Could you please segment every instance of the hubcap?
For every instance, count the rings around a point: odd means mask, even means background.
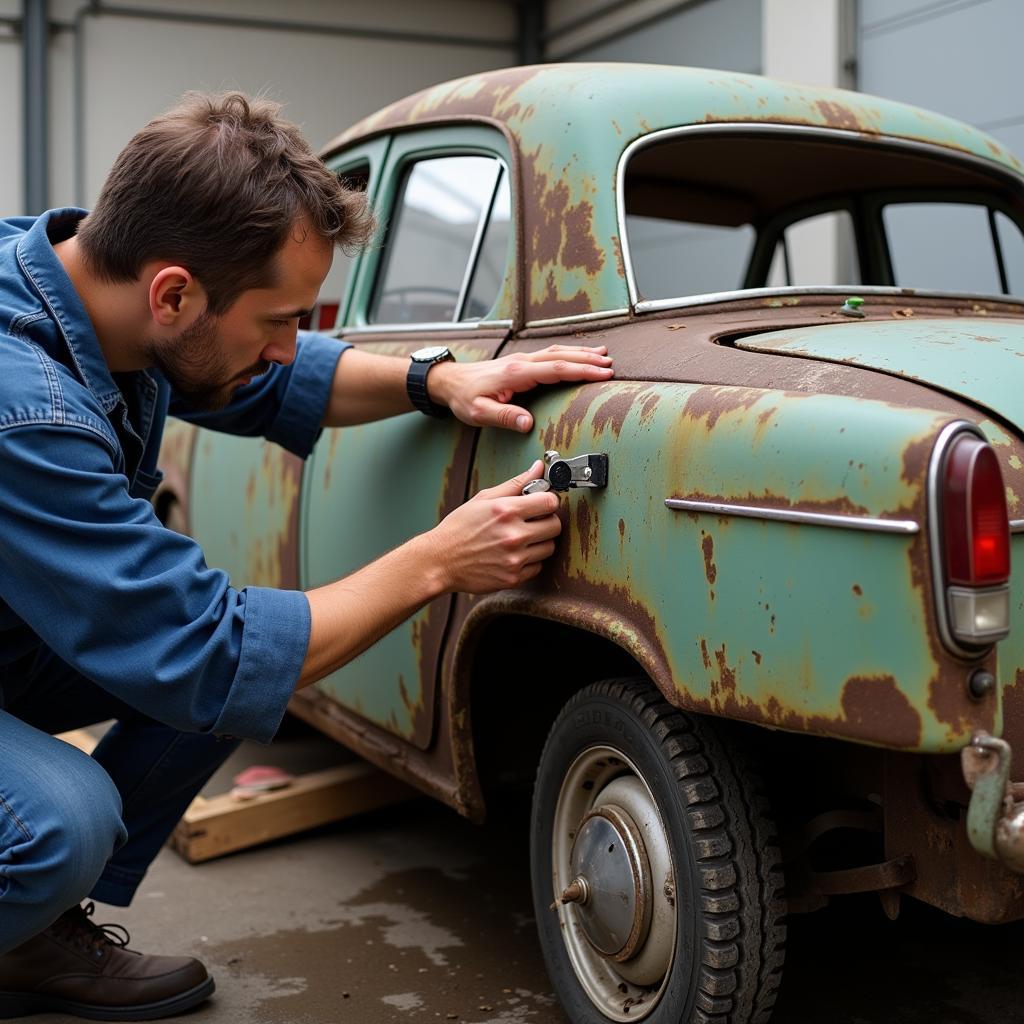
[[[609,1019],[625,1022],[643,1019],[656,1007],[666,987],[674,957],[677,925],[675,878],[667,835],[651,791],[633,763],[620,751],[601,745],[582,752],[568,769],[556,804],[553,837],[553,880],[557,911],[562,920],[562,934],[573,970],[592,1003]]]
[[[579,901],[579,920],[585,936],[597,951],[618,960],[629,959],[646,936],[650,915],[650,871],[642,837],[636,825],[622,808],[609,804],[598,807],[587,816],[575,839],[570,857],[570,864],[575,878],[582,881],[587,898]]]

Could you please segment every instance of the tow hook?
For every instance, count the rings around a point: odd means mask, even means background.
[[[1005,741],[979,731],[961,753],[962,766],[965,781],[972,792],[967,815],[967,829],[969,840],[976,851],[988,858],[998,860],[1015,872],[1024,873],[1024,799],[1019,787],[1009,782],[1011,748]]]

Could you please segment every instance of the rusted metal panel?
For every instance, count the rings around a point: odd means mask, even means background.
[[[961,776],[959,756],[932,757],[886,752],[884,771],[885,850],[887,858],[913,857],[917,877],[906,887],[905,893],[952,914],[984,923],[1004,923],[1024,918],[1024,876],[1011,871],[1001,864],[978,855],[970,844],[964,822],[969,794]]]
[[[960,396],[996,414],[999,419],[1024,431],[1024,399],[1018,382],[1024,367],[1024,323],[1020,319],[962,318],[953,321],[915,317],[900,321],[853,322],[745,337],[737,345],[745,350],[770,352],[860,366],[914,379]]]
[[[310,460],[306,475],[303,502],[302,588],[309,589],[340,579],[413,536],[428,529],[465,500],[474,432],[453,419],[443,423],[420,415],[398,417],[366,425],[326,431]],[[318,691],[383,729],[425,750],[433,742],[435,729],[435,689],[442,642],[451,606],[451,597],[438,598],[347,665],[315,685]],[[492,358],[505,334],[476,338],[454,333],[433,335],[448,345],[461,362]],[[360,348],[380,354],[406,357],[425,342],[423,335],[396,340],[383,335],[372,341],[359,339]]]
[[[481,487],[508,476],[538,452],[552,447],[567,455],[587,451],[610,452],[610,478],[607,490],[570,494],[563,507],[564,530],[558,551],[536,582],[523,590],[535,613],[563,616],[609,637],[636,657],[671,701],[693,709],[784,728],[909,749],[941,751],[959,749],[976,729],[997,724],[998,700],[975,702],[967,695],[965,667],[943,651],[934,638],[933,603],[924,531],[912,537],[672,512],[663,507],[666,496],[691,497],[740,504],[926,522],[925,474],[932,443],[948,416],[869,400],[762,389],[616,381],[545,395],[531,405],[538,424],[532,439],[483,434],[476,462]]]
[[[619,64],[572,64],[516,68],[482,73],[434,87],[397,102],[357,124],[325,147],[327,156],[366,136],[436,122],[474,120],[500,125],[507,133],[520,165],[522,208],[521,223],[526,257],[526,320],[531,321],[629,306],[615,205],[615,173],[619,154],[635,139],[662,129],[694,124],[739,123],[811,126],[932,143],[971,154],[1017,172],[1021,164],[989,135],[952,119],[900,103],[846,91],[783,83],[748,75],[688,68]]]
[[[299,498],[302,474],[302,460],[276,445],[257,439],[240,437],[200,430],[194,451],[191,479],[191,533],[202,545],[209,565],[226,570],[236,588],[255,585],[294,589],[298,587],[298,544]]]
[[[165,500],[172,500],[173,506],[166,524],[183,533],[190,533],[191,523],[189,511],[191,462],[198,431],[194,425],[175,419],[168,421],[165,427],[158,459],[158,466],[164,474],[164,479],[153,497],[154,504],[159,511]]]

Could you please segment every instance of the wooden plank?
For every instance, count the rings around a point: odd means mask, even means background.
[[[91,754],[99,741],[94,736],[84,729],[79,729],[57,734],[57,738],[72,745],[87,754]]]
[[[190,863],[197,863],[231,852],[402,801],[418,795],[412,788],[364,761],[299,776],[288,788],[265,793],[247,801],[236,801],[226,794],[206,799],[197,796],[171,836],[171,846]]]

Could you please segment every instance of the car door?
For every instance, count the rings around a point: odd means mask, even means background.
[[[509,158],[502,135],[485,127],[451,126],[410,132],[393,138],[376,207],[381,237],[359,261],[346,325],[339,333],[362,350],[405,358],[425,345],[445,344],[460,362],[493,358],[509,332],[516,285],[509,270],[514,249]],[[465,500],[476,432],[452,419],[438,420],[414,412],[376,423],[325,432],[306,469],[302,506],[301,585],[307,590],[342,577],[433,525]],[[349,664],[316,685],[318,690],[345,708],[425,750],[432,741],[435,719],[435,692],[441,646],[453,599],[444,596],[430,604]]]

